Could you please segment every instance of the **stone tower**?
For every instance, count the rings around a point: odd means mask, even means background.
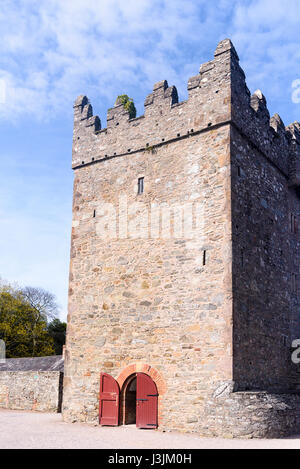
[[[144,115],[131,119],[121,103],[108,110],[107,128],[103,129],[86,96],[79,96],[74,105],[73,167],[75,175],[74,188],[68,322],[66,352],[63,411],[64,420],[96,422],[99,416],[99,393],[100,373],[106,373],[116,380],[120,393],[119,424],[128,422],[130,412],[126,394],[134,377],[141,373],[150,376],[157,387],[158,429],[196,432],[208,436],[278,436],[300,430],[300,381],[291,359],[292,339],[300,338],[298,289],[300,242],[297,224],[300,216],[300,126],[297,122],[286,127],[278,115],[270,117],[264,96],[258,90],[251,96],[236,52],[230,40],[223,40],[217,47],[213,60],[201,65],[200,72],[188,81],[188,100],[179,103],[176,88],[162,81],[154,85],[153,92],[146,98]]]

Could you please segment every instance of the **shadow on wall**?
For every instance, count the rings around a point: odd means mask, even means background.
[[[60,372],[59,377],[59,383],[58,398],[58,402],[57,413],[61,413],[62,412],[63,394],[63,383],[64,373],[62,372]]]

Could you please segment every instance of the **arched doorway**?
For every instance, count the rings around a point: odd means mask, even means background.
[[[150,376],[149,376],[144,373],[132,373],[125,381],[122,387],[121,392],[120,422],[124,425],[135,424],[139,428],[152,429],[158,427],[158,394],[156,385]]]
[[[99,418],[101,425],[122,425],[135,424],[139,428],[155,429],[158,425],[161,420],[162,398],[166,391],[166,385],[160,373],[154,368],[146,364],[132,364],[125,368],[116,379],[106,373],[100,373]]]

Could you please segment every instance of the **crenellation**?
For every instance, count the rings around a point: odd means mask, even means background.
[[[201,80],[201,77],[199,73],[198,75],[194,76],[190,78],[189,78],[187,87],[188,91],[192,90],[196,88],[199,88]]]
[[[300,144],[300,126],[299,122],[296,121],[288,126],[286,129],[288,133],[289,133],[292,140],[297,143]]]
[[[82,112],[83,107],[89,103],[87,96],[83,95],[79,95],[76,99],[74,103],[74,108],[80,108],[80,112]]]
[[[300,184],[300,124],[297,122],[295,122],[286,127],[287,135],[289,139],[290,145],[290,153],[289,174],[289,183],[290,187],[299,188]]]
[[[175,86],[171,86],[170,88],[169,86],[165,92],[165,99],[168,99],[169,103],[170,101],[170,106],[173,106],[174,104],[178,104],[178,94],[177,89]]]
[[[145,116],[152,115],[153,112],[161,113],[163,107],[169,108],[173,105],[178,103],[178,93],[175,86],[168,87],[168,81],[164,80],[163,81],[156,83],[153,88],[153,92],[146,97],[145,102]]]
[[[270,118],[270,125],[274,130],[276,133],[277,134],[285,137],[286,135],[286,128],[280,116],[276,113],[275,115]]]
[[[238,87],[233,94],[233,98],[232,121],[237,127],[261,152],[269,160],[288,178],[289,172],[289,160],[290,146],[288,136],[280,117],[276,115],[271,118],[267,105],[266,99],[261,90],[255,91],[251,97]]]
[[[288,176],[289,172],[288,155],[290,151],[288,137],[283,124],[275,115],[271,119],[265,97],[260,90],[255,91],[251,96],[245,80],[245,75],[239,64],[239,58],[231,41],[226,39],[220,42],[216,49],[214,59],[200,65],[200,73],[190,78],[187,85],[189,96],[188,100],[179,103],[177,90],[175,86],[169,86],[166,80],[158,81],[153,87],[153,91],[145,99],[145,114],[134,119],[130,119],[129,112],[125,110],[123,104],[117,103],[107,113],[107,127],[109,134],[105,129],[101,130],[101,122],[98,116],[93,116],[93,111],[87,97],[82,95],[77,98],[74,107],[74,135],[81,140],[80,149],[84,147],[85,140],[89,141],[85,163],[90,161],[90,154],[97,153],[97,159],[101,159],[106,156],[123,154],[127,152],[127,138],[134,142],[141,137],[135,135],[137,126],[151,146],[156,145],[162,141],[167,141],[181,134],[184,128],[192,128],[196,131],[231,120],[270,159]],[[77,157],[78,144],[73,151],[73,168],[82,164],[82,159]],[[90,132],[94,132],[97,137],[90,142]],[[134,144],[134,151],[141,147]],[[292,131],[292,135],[296,135],[296,131]],[[231,104],[229,99],[231,94]]]
[[[251,106],[254,110],[259,119],[269,124],[270,119],[270,115],[269,111],[267,107],[266,97],[262,94],[261,90],[256,90],[251,97],[250,104]]]
[[[129,113],[130,112],[125,109],[123,104],[120,104],[116,103],[116,105],[112,108],[108,109],[107,114],[107,128],[111,127],[121,125],[119,124],[126,125],[130,118]]]
[[[80,95],[76,100],[73,107],[74,109],[74,124],[73,139],[74,145],[76,141],[77,141],[86,137],[90,132],[95,133],[101,130],[101,122],[99,116],[93,116],[93,109],[86,95]],[[87,131],[86,128],[91,128]]]
[[[203,77],[204,74],[214,69],[215,67],[215,63],[214,61],[211,61],[201,64],[199,72],[200,81],[202,76]]]
[[[112,108],[108,110],[107,119],[107,126],[109,132],[98,132],[101,127],[100,119],[95,120],[95,124],[83,125],[81,121],[91,114],[87,96],[80,96],[76,101],[74,124],[74,134],[79,135],[82,141],[80,148],[82,152],[85,139],[87,146],[84,161],[88,163],[95,151],[101,160],[106,155],[123,154],[127,152],[127,140],[129,139],[134,142],[140,137],[136,135],[136,125],[138,121],[140,132],[152,146],[161,142],[162,138],[166,141],[176,138],[178,134],[186,133],[191,128],[198,131],[207,127],[227,122],[230,118],[230,70],[231,56],[237,61],[237,57],[226,41],[220,51],[213,60],[203,64],[200,68],[200,74],[192,77],[188,82],[189,99],[179,103],[177,90],[175,86],[169,86],[167,81],[163,80],[155,84],[152,92],[145,98],[145,112],[140,121],[129,119],[129,115],[121,104],[117,104]],[[73,167],[81,166],[82,160],[78,154],[78,145],[73,148]],[[90,132],[94,131],[97,138],[93,138]],[[134,145],[132,149],[140,148]]]
[[[237,61],[239,61],[239,57],[235,48],[231,40],[227,38],[219,42],[216,49],[215,48],[214,56],[216,57],[229,51],[234,59]]]
[[[101,122],[99,117],[97,116],[92,116],[87,119],[86,127],[92,127],[94,133],[95,133],[101,130]]]

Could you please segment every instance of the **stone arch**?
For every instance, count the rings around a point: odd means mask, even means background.
[[[131,380],[130,378],[133,377],[138,373],[144,373],[151,377],[156,384],[159,396],[158,397],[158,425],[160,425],[162,416],[162,404],[163,396],[167,391],[166,384],[160,372],[156,369],[147,364],[139,363],[135,363],[126,367],[119,375],[117,379],[120,389],[122,395],[124,395],[124,389]],[[124,411],[122,408],[122,416]],[[123,422],[125,417],[122,417]]]

